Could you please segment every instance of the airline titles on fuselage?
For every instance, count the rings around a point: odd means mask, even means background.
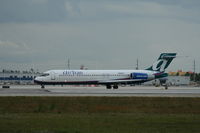
[[[63,72],[63,75],[83,75],[83,72],[79,71],[67,70]]]
[[[131,75],[123,72],[112,73],[112,74],[104,72],[97,72],[91,73],[87,73],[87,71],[72,70],[64,70],[60,76],[127,76]]]

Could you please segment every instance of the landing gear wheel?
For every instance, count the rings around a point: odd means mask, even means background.
[[[114,84],[113,89],[118,89],[118,85],[115,85]]]
[[[169,89],[168,88],[168,85],[165,85],[165,90]]]
[[[45,85],[41,85],[41,90],[45,92],[50,92],[50,91],[45,89]]]
[[[41,85],[41,88],[44,89],[46,87],[43,85]]]
[[[113,87],[110,85],[106,85],[107,90],[108,89],[111,89]]]

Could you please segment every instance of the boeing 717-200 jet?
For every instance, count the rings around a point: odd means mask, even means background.
[[[120,85],[125,85],[138,84],[142,83],[160,78],[167,77],[168,75],[169,74],[165,73],[165,69],[169,66],[172,61],[176,56],[176,53],[162,53],[154,64],[148,68],[144,70],[50,70],[35,78],[34,82],[41,85],[42,89],[43,88],[47,85],[105,85],[107,89],[118,89],[119,84]]]

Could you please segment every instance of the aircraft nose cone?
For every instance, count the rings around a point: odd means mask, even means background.
[[[38,77],[37,77],[34,79],[34,83],[38,83],[37,84],[41,82],[39,81]]]

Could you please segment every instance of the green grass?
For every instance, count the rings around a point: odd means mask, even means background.
[[[139,133],[144,133],[148,132],[159,133],[159,132],[166,133],[168,132],[173,133],[190,133],[188,132],[196,133],[200,133],[200,126],[199,128],[200,120],[200,115],[170,115],[164,114],[160,115],[156,114],[137,114],[133,113],[129,114],[85,114],[87,113],[81,114],[51,114],[47,113],[43,114],[37,114],[33,113],[29,114],[25,114],[8,114],[0,116],[0,132],[5,133],[10,132],[14,133],[16,132],[25,133],[29,132],[30,133],[47,133],[45,132],[52,133],[63,133],[61,132],[77,133],[122,133],[120,132],[130,133],[134,132]]]
[[[195,133],[200,133],[200,98],[178,98],[156,97],[0,97],[0,133],[28,133],[88,133],[138,133],[186,133],[190,132]]]

